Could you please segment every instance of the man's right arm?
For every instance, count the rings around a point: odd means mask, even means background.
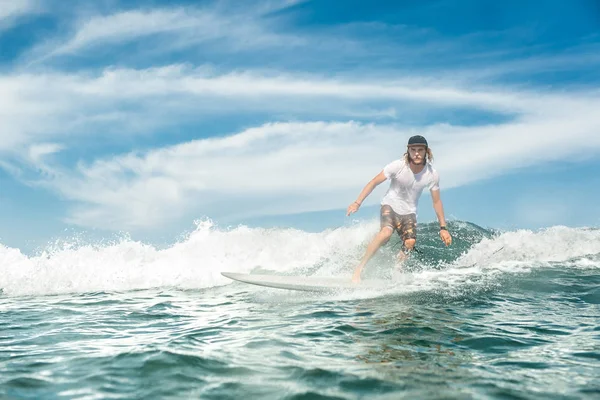
[[[375,188],[380,184],[384,182],[387,178],[383,170],[378,175],[373,178],[363,189],[359,195],[356,201],[351,204],[348,208],[347,212],[347,216],[357,211],[360,206],[361,206],[363,202]]]

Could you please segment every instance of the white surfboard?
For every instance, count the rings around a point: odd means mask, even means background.
[[[392,286],[392,282],[388,280],[377,279],[363,280],[357,284],[351,282],[351,276],[343,277],[319,277],[285,276],[257,274],[248,274],[225,272],[220,273],[226,277],[234,280],[254,285],[283,289],[303,291],[323,291],[384,289]]]

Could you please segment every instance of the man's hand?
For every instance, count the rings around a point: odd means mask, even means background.
[[[360,204],[358,202],[354,202],[348,206],[346,216],[348,216],[351,214],[356,212],[360,208]]]
[[[443,229],[441,230],[440,231],[440,236],[445,245],[448,246],[452,243],[452,238],[450,234],[447,230]]]
[[[361,274],[362,270],[358,269],[354,272],[352,279],[352,282],[355,283],[360,283],[361,281]]]

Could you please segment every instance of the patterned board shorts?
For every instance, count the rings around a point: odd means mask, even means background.
[[[404,242],[408,239],[416,239],[416,229],[417,225],[416,214],[400,215],[395,212],[389,205],[382,205],[380,214],[381,228],[388,226],[395,230]]]

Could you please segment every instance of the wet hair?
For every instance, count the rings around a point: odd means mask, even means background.
[[[424,159],[424,161],[425,163],[432,162],[434,158],[431,148],[427,147],[426,149],[426,153]],[[408,147],[407,150],[404,154],[404,159],[408,165],[409,162],[410,164],[410,157],[408,151]]]

